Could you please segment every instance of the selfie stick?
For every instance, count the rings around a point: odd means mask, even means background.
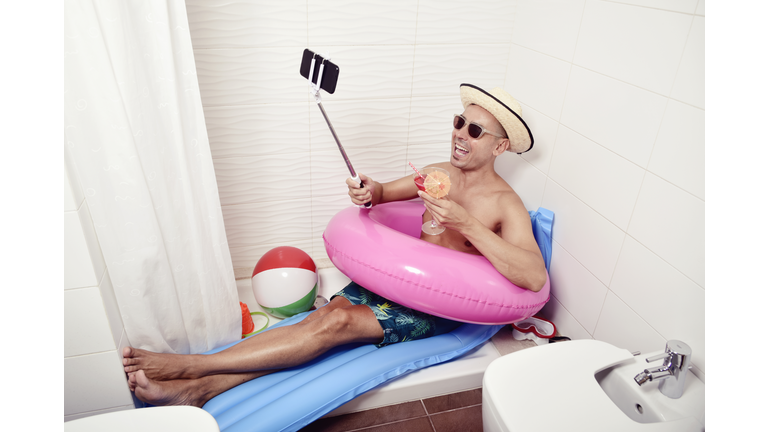
[[[312,82],[315,63],[315,57],[313,56],[310,67],[308,80],[310,86],[310,90],[314,97],[329,128],[341,154],[350,172],[353,181],[359,182],[361,189],[365,186],[355,171],[332,125],[322,105],[320,93],[320,84],[322,80],[324,65],[325,60],[321,63],[318,74],[317,84]],[[359,207],[364,208],[370,208],[372,205],[370,201]],[[325,59],[330,60],[330,56]]]

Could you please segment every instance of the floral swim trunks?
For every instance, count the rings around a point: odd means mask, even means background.
[[[355,283],[352,282],[332,297],[341,296],[347,299],[354,305],[362,304],[368,306],[376,316],[384,332],[383,341],[375,346],[380,347],[394,343],[422,339],[450,332],[464,323],[454,321],[424,313],[401,305],[376,294]]]

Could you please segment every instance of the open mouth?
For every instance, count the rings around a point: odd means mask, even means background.
[[[461,145],[457,142],[455,142],[454,147],[454,153],[455,157],[459,158],[463,158],[465,156],[469,153],[469,149]]]

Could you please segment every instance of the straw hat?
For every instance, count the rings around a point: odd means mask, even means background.
[[[520,154],[529,151],[533,146],[533,136],[525,121],[521,118],[522,110],[520,105],[514,98],[501,88],[497,87],[488,92],[476,86],[464,83],[460,85],[460,96],[464,109],[471,104],[478,105],[492,114],[499,122],[505,130],[510,142],[509,151]]]

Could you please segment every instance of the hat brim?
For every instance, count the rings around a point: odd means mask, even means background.
[[[508,151],[520,154],[529,151],[533,146],[534,140],[530,129],[522,118],[511,108],[506,104],[494,96],[479,87],[465,83],[460,85],[460,95],[462,103],[465,108],[471,104],[477,105],[485,109],[495,117],[506,131],[510,144]]]

